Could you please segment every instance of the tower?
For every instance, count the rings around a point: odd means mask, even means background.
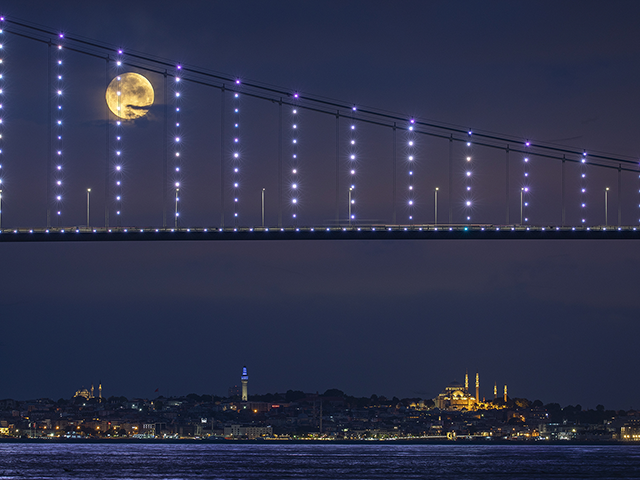
[[[476,372],[476,402],[479,402],[479,374],[480,373]]]
[[[507,386],[505,383],[504,388],[504,401],[506,404],[508,396],[507,395]]]
[[[248,399],[248,377],[247,370],[246,366],[243,366],[241,379],[242,387],[242,395],[241,400],[245,403]]]
[[[90,398],[94,398],[94,387],[92,383],[91,387]]]
[[[101,401],[102,398],[102,389],[101,382],[100,380],[99,387],[99,397]]]
[[[468,369],[465,373],[465,393],[468,393],[469,389],[468,374]]]
[[[494,399],[497,399],[497,382],[494,382]]]

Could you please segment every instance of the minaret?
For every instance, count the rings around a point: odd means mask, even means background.
[[[90,398],[94,398],[94,387],[92,383],[91,388]]]
[[[242,388],[242,395],[241,400],[244,402],[248,401],[248,377],[247,370],[246,366],[243,366],[242,374],[241,378]]]
[[[480,403],[479,402],[480,400],[479,393],[479,374],[480,373],[476,372],[476,402]]]
[[[102,398],[102,389],[101,382],[100,380],[99,387],[99,397],[101,401]]]
[[[497,399],[497,382],[494,382],[494,399]]]
[[[504,388],[504,401],[506,404],[507,400],[507,386],[505,383]]]
[[[468,389],[469,385],[468,380],[468,369],[465,374],[465,393],[468,394]]]

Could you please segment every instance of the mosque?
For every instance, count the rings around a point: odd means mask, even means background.
[[[74,398],[81,397],[85,398],[87,400],[91,399],[96,398],[94,395],[94,387],[92,383],[90,391],[83,387],[74,394]],[[101,381],[99,384],[98,391],[99,395],[98,397],[101,401],[102,397],[102,390]]]
[[[465,374],[465,384],[463,385],[456,381],[452,382],[446,386],[443,392],[434,399],[435,407],[441,410],[451,410],[455,411],[468,410],[466,411],[491,408],[496,408],[496,405],[488,403],[483,399],[481,401],[479,392],[480,386],[479,375],[476,371],[475,386],[475,396],[469,390],[469,376],[467,371]],[[505,384],[504,389],[504,402],[507,403],[507,387]],[[494,399],[497,399],[497,383],[494,387]]]

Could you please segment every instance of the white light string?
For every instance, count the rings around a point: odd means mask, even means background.
[[[293,106],[291,112],[291,159],[290,163],[291,167],[290,172],[290,188],[291,202],[292,220],[294,225],[298,226],[299,200],[299,174],[299,151],[298,147],[299,137],[299,118],[300,116],[297,101],[299,97],[299,93],[293,93]]]

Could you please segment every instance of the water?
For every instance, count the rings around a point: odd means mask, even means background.
[[[0,479],[26,478],[89,479],[314,479],[484,479],[640,479],[640,446],[514,445],[404,445],[383,443],[367,444],[259,444],[252,443],[222,444],[191,443],[169,444],[136,444],[130,443],[86,444],[0,443]]]

